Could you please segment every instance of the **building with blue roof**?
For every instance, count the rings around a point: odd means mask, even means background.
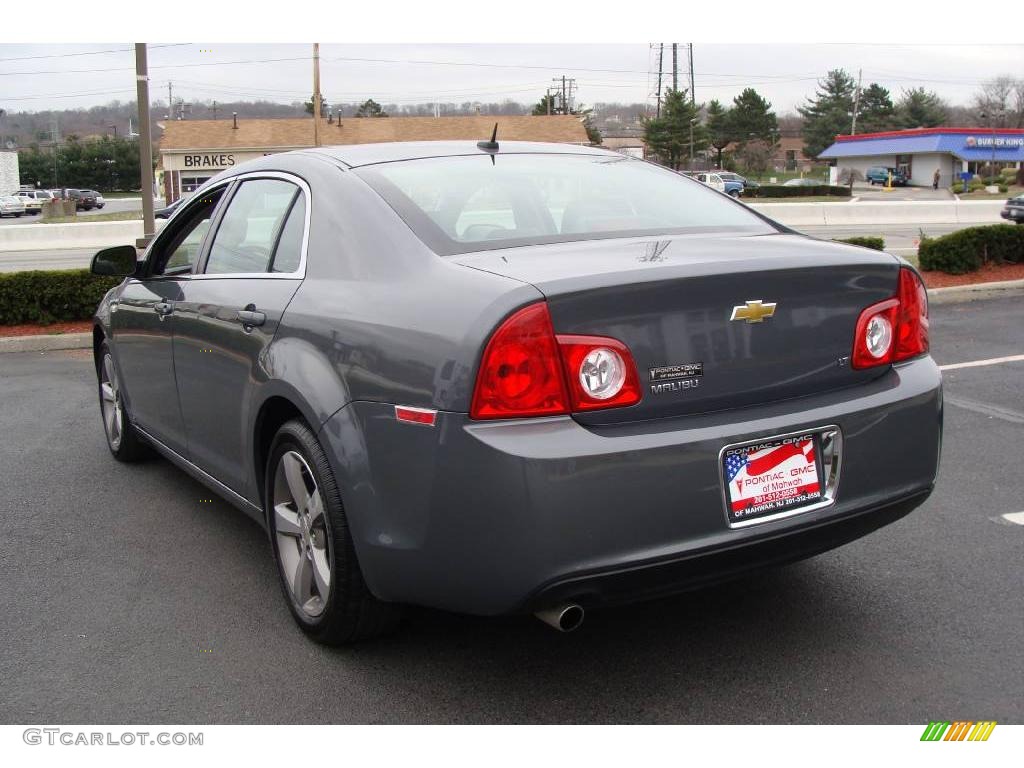
[[[931,186],[936,169],[940,174],[940,186],[948,187],[960,179],[963,172],[978,174],[982,168],[994,162],[996,166],[1021,168],[1024,161],[1024,129],[1012,129],[946,128],[938,127],[837,136],[835,143],[820,154],[818,158],[833,160],[839,169],[855,169],[864,175],[869,168],[878,166],[901,169],[913,185]]]

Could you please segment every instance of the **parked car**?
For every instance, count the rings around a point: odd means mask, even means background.
[[[702,183],[720,192],[726,192],[726,186],[725,182],[719,174],[715,173],[695,173],[693,178]]]
[[[182,198],[162,208],[156,210],[154,213],[155,218],[162,219],[168,219],[179,207],[183,200]]]
[[[792,187],[801,187],[820,186],[825,185],[823,181],[811,178],[795,178],[784,182],[783,186]]]
[[[906,515],[928,497],[935,481],[942,435],[941,374],[929,355],[927,294],[915,267],[893,255],[798,235],[671,171],[598,148],[526,143],[425,142],[328,147],[267,156],[224,171],[203,185],[152,240],[139,263],[133,245],[105,249],[94,256],[92,272],[125,278],[103,298],[94,317],[94,350],[102,421],[109,450],[121,462],[155,449],[267,528],[287,607],[301,628],[319,642],[339,644],[392,629],[403,603],[481,615],[532,613],[563,631],[576,627],[590,608],[676,592],[815,554],[858,538]]]
[[[32,215],[36,215],[41,213],[43,204],[49,197],[46,193],[34,190],[20,190],[14,195],[23,201],[25,212]]]
[[[0,217],[7,216],[11,216],[19,218],[24,214],[26,210],[22,198],[14,195],[4,195],[0,197]]]
[[[70,200],[74,200],[76,204],[76,210],[90,210],[96,207],[96,193],[89,190],[75,189],[67,189],[65,192],[65,199]]]
[[[907,184],[908,180],[904,172],[897,168],[877,166],[869,168],[865,175],[866,180],[872,185],[880,184],[884,185],[888,185],[891,174],[892,186],[903,186]]]
[[[757,189],[761,186],[757,182],[750,180],[745,177],[733,172],[723,171],[718,172],[724,181],[729,182],[737,182],[742,184],[744,190],[749,189]]]
[[[1001,217],[1017,224],[1024,224],[1024,195],[1020,195],[1014,198],[1009,198],[1001,212]]]
[[[98,209],[102,209],[105,205],[105,200],[101,194],[93,190],[84,190],[82,191],[93,196],[94,196],[94,207]]]

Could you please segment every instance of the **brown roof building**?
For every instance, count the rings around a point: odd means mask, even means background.
[[[159,149],[165,199],[168,203],[191,192],[217,172],[261,156],[314,146],[313,118],[265,119],[239,119],[235,120],[168,121],[162,125],[164,131]],[[538,116],[480,116],[424,117],[344,118],[337,122],[321,121],[320,136],[322,146],[405,141],[487,140],[497,122],[499,140],[533,141],[580,144],[588,143],[586,131],[578,117],[570,115]]]

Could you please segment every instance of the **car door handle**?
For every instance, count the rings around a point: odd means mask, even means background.
[[[173,304],[166,302],[158,302],[153,307],[155,312],[163,318],[173,313]]]
[[[246,327],[261,326],[265,323],[266,319],[265,313],[256,310],[254,305],[250,304],[245,309],[237,311],[237,318]]]

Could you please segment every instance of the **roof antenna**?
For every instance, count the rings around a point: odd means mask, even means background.
[[[490,140],[477,142],[477,147],[482,150],[489,152],[494,152],[498,151],[499,147],[496,137],[498,126],[497,121],[494,126]]]

